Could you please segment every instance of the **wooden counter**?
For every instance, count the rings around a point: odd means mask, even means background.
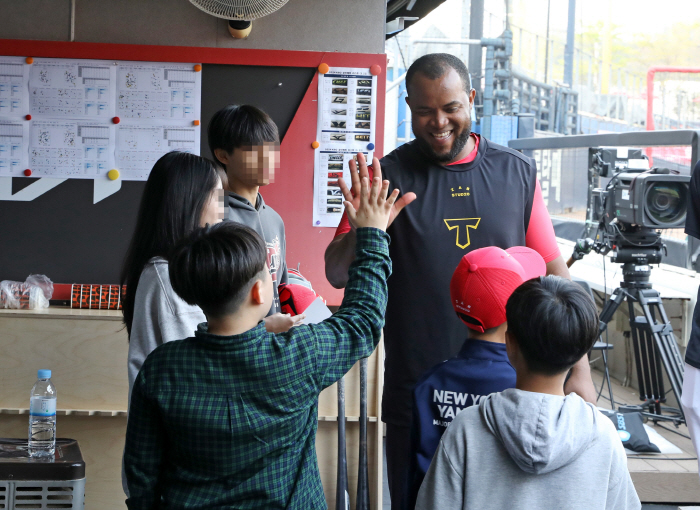
[[[58,393],[57,410],[57,435],[78,440],[86,463],[86,507],[108,510],[125,508],[121,482],[121,461],[127,422],[127,363],[128,343],[121,312],[104,310],[77,310],[53,307],[43,310],[0,310],[0,433],[0,437],[27,437],[29,394],[38,369],[49,368]],[[378,418],[381,406],[381,389],[383,385],[383,348],[382,343],[368,360],[368,450],[371,505],[376,509],[382,500],[382,423]],[[319,423],[316,445],[320,472],[329,508],[335,507],[337,444],[337,392],[334,384],[322,392],[319,398]],[[351,506],[355,507],[359,436],[359,363],[346,376],[347,453]]]

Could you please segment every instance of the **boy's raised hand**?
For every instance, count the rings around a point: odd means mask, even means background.
[[[339,178],[338,182],[346,202],[350,202],[356,211],[359,210],[360,202],[360,193],[363,177],[369,179],[369,172],[368,167],[363,153],[357,153],[357,164],[353,158],[349,163],[351,178],[351,188],[349,188],[343,178]],[[416,199],[416,194],[412,192],[408,192],[403,195],[393,203],[390,214],[387,227],[390,225],[403,208]],[[374,177],[381,179],[381,167],[377,158],[373,158],[372,166],[374,173]]]
[[[377,158],[373,159],[374,176],[370,185],[365,161],[358,156],[360,164],[360,172],[357,178],[359,182],[359,194],[354,197],[349,193],[345,194],[346,199],[344,203],[349,221],[355,228],[372,227],[386,231],[392,213],[392,209],[399,193],[398,189],[394,190],[391,195],[387,197],[389,181],[381,179],[381,168]],[[353,174],[353,189],[356,189],[356,178]],[[343,192],[347,190],[343,182]]]

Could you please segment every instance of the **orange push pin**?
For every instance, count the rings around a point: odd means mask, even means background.
[[[28,64],[33,64],[34,60],[33,57],[26,57],[25,62]]]
[[[314,149],[316,149],[320,147],[320,143],[318,141],[314,141],[313,143],[312,141],[311,147]]]
[[[193,120],[193,125],[195,126],[199,126],[200,124],[200,120]]]
[[[32,175],[32,170],[30,169],[25,169],[23,173],[24,175],[28,177]]]
[[[107,177],[111,180],[113,181],[118,179],[120,175],[119,171],[116,169],[112,169],[107,173]]]
[[[26,116],[25,114],[25,120],[30,121],[32,118],[31,114],[27,114]]]
[[[377,64],[375,64],[370,67],[370,71],[371,75],[376,76],[380,74],[381,74],[382,70],[381,66]]]
[[[323,63],[318,66],[318,71],[320,74],[324,74],[328,73],[330,68],[329,68],[328,64]]]
[[[199,64],[195,64],[197,65],[194,65],[194,71],[197,72],[201,72],[202,68],[203,67]]]

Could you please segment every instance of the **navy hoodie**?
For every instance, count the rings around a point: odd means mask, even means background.
[[[406,508],[413,510],[419,489],[443,434],[456,415],[464,409],[473,405],[478,405],[481,399],[492,393],[496,393],[515,386],[516,374],[508,359],[505,344],[467,338],[457,356],[443,362],[428,370],[415,386],[413,394],[413,413],[411,429],[411,446],[407,489],[408,493],[404,500]]]

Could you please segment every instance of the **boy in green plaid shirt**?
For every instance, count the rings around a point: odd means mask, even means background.
[[[387,197],[388,181],[382,181],[379,163],[375,157],[372,184],[353,173],[353,189],[361,192],[353,199],[345,186],[348,215],[357,232],[357,250],[340,311],[319,324],[298,326],[283,334],[267,333],[262,319],[268,314],[273,291],[264,242],[250,228],[229,221],[196,232],[172,253],[169,269],[173,289],[187,302],[201,307],[208,321],[199,325],[195,337],[163,344],[148,356],[134,383],[129,416],[124,460],[130,497],[126,505],[131,509],[293,508],[304,509],[326,508],[315,452],[318,393],[341,378],[359,359],[370,355],[380,338],[387,300],[386,281],[391,271],[386,230],[389,217],[398,214],[404,202],[395,203],[399,190]]]

